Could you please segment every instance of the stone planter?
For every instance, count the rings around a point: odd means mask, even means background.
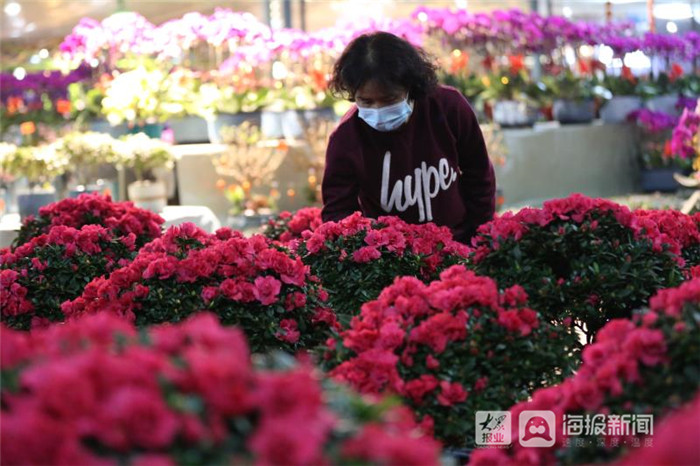
[[[302,120],[303,116],[295,110],[287,110],[283,112],[263,110],[261,118],[261,131],[266,138],[276,139],[277,138],[286,138],[293,139],[301,137],[303,133],[303,124]]]
[[[188,115],[181,118],[176,118],[168,121],[169,126],[173,132],[174,142],[178,144],[209,143],[209,137],[207,121],[199,116]]]
[[[650,110],[656,112],[663,112],[670,115],[679,116],[682,112],[675,107],[679,99],[677,94],[669,94],[654,97],[649,99],[645,103],[645,107]]]
[[[640,173],[640,188],[645,192],[674,192],[678,190],[680,186],[674,178],[674,173],[682,173],[682,170],[675,168],[658,168],[656,169],[642,169]]]
[[[320,108],[316,109],[276,111],[263,110],[261,118],[261,129],[265,137],[274,139],[278,138],[297,139],[303,137],[304,131],[304,126],[312,124],[316,121],[321,120],[335,120],[336,116],[332,108]]]
[[[150,210],[156,213],[160,212],[167,206],[167,193],[166,186],[163,182],[141,181],[132,182],[128,187],[128,196],[130,200],[134,202],[135,206]]]
[[[212,143],[219,144],[223,142],[221,135],[221,130],[226,127],[237,126],[247,121],[256,126],[260,127],[261,123],[261,112],[242,112],[233,114],[229,113],[222,113],[218,114],[212,119],[207,121],[207,129],[209,141]]]
[[[538,113],[536,109],[523,102],[510,100],[496,101],[493,107],[493,121],[501,126],[505,128],[522,127],[533,127],[536,121]]]
[[[88,123],[88,130],[108,134],[115,138],[125,135],[129,133],[129,129],[126,124],[120,124],[115,126],[111,126],[107,120],[93,120]]]
[[[272,217],[272,214],[242,214],[238,215],[229,215],[226,225],[235,230],[243,232],[250,232],[255,231],[267,224]]]
[[[574,101],[570,100],[555,100],[553,104],[553,118],[561,124],[580,124],[592,122],[595,116],[595,105],[593,100]]]
[[[155,139],[159,139],[162,135],[164,127],[163,123],[146,123],[148,124],[136,125],[129,128],[129,134],[134,134],[143,133],[150,138]]]
[[[56,194],[55,190],[32,190],[18,193],[17,198],[18,208],[21,220],[31,215],[37,216],[41,207],[48,205],[56,201]]]
[[[632,96],[615,96],[605,104],[600,113],[601,119],[606,123],[614,124],[626,122],[629,114],[641,108],[642,108],[642,100],[640,97]]]

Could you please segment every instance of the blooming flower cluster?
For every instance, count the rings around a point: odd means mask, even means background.
[[[700,214],[688,215],[672,209],[648,210],[639,209],[634,211],[638,225],[648,231],[652,231],[656,229],[661,233],[666,235],[672,241],[676,242],[681,252],[682,257],[685,262],[685,269],[686,271],[696,266],[700,265]]]
[[[324,341],[329,331],[337,325],[335,314],[322,304],[327,296],[301,260],[274,246],[263,236],[244,238],[241,234],[228,229],[223,229],[210,236],[192,224],[170,228],[163,237],[142,248],[132,263],[113,272],[111,276],[99,278],[88,284],[80,297],[62,305],[62,310],[70,319],[85,314],[105,312],[122,316],[140,326],[181,320],[190,314],[203,310],[213,310],[221,319],[222,323],[238,325],[247,333],[251,347],[255,352],[279,348],[287,350],[310,349]]]
[[[287,367],[253,368],[244,336],[238,329],[222,327],[211,314],[200,314],[180,324],[153,328],[139,334],[133,325],[107,313],[28,334],[0,328],[2,347],[2,423],[0,430],[2,460],[8,464],[126,464],[130,465],[219,464],[329,464],[438,465],[438,442],[421,435],[404,410],[365,400],[333,384],[319,380],[319,374],[303,363]]]
[[[661,111],[657,112],[646,109],[641,109],[630,114],[629,118],[637,122],[638,125],[646,131],[656,133],[667,131],[673,128],[677,123],[678,119],[674,116]]]
[[[301,240],[303,231],[310,231],[312,232],[322,224],[321,213],[321,209],[316,207],[306,207],[299,210],[293,213],[286,211],[282,212],[274,218],[269,220],[264,232],[264,235],[270,239],[279,241],[282,243],[289,243],[294,240]]]
[[[633,310],[646,304],[648,298],[659,289],[677,285],[681,278],[680,267],[684,266],[680,244],[651,221],[640,223],[640,219],[627,208],[606,200],[588,198],[578,193],[567,198],[548,201],[540,209],[526,208],[515,214],[508,213],[480,227],[473,243],[475,248],[471,257],[477,273],[492,277],[503,287],[519,284],[529,293],[530,304],[548,318],[558,321],[572,322],[588,334],[589,339],[611,318],[630,316]]]
[[[79,229],[86,225],[99,225],[111,231],[114,237],[128,236],[132,233],[135,237],[135,243],[138,248],[161,236],[161,225],[165,222],[160,216],[147,210],[135,207],[132,202],[113,202],[110,197],[97,194],[82,194],[76,198],[69,198],[40,208],[38,217],[29,217],[24,221],[14,244],[21,245],[40,235],[47,233],[55,226],[65,226]]]
[[[181,18],[168,21],[159,26],[155,26],[137,13],[117,13],[99,22],[85,17],[61,43],[61,51],[74,59],[87,60],[111,55],[111,60],[128,53],[169,57],[180,57],[184,51],[195,48],[199,43],[229,51],[234,58],[238,48],[248,49],[244,55],[270,58],[284,51],[293,59],[307,57],[319,49],[340,51],[355,37],[365,32],[380,30],[390,31],[418,45],[422,42],[422,27],[408,20],[388,20],[341,24],[334,27],[311,33],[293,29],[272,30],[253,15],[245,12],[234,12],[229,9],[217,8],[212,15],[206,16],[196,12],[186,14]]]
[[[700,103],[694,110],[685,108],[677,125],[673,130],[670,145],[671,152],[678,157],[688,160],[692,160],[696,170],[700,168],[695,161],[700,159]]]
[[[65,74],[60,71],[44,71],[27,73],[22,79],[18,79],[11,73],[0,73],[0,81],[3,91],[0,97],[0,112],[6,124],[28,122],[37,123],[41,121],[49,122],[60,122],[70,115],[72,110],[67,87],[72,83],[79,82],[90,79],[94,72],[88,65],[82,65],[70,72]]]
[[[437,438],[453,446],[473,445],[473,412],[521,399],[534,389],[555,381],[570,369],[570,350],[561,337],[565,329],[554,327],[527,306],[527,296],[521,287],[515,286],[500,293],[493,279],[478,276],[458,264],[443,272],[438,280],[427,285],[413,277],[401,277],[383,291],[377,300],[366,303],[347,329],[336,338],[330,340],[325,362],[332,368],[331,375],[365,393],[381,393],[386,391],[400,395],[405,402],[414,409],[426,428],[433,428]]]
[[[528,448],[516,445],[510,450],[479,450],[472,455],[470,465],[502,464],[543,465],[561,462],[568,464],[593,464],[611,459],[623,450],[610,445],[632,445],[640,442],[631,429],[618,430],[604,429],[596,441],[582,447],[567,443],[569,437],[563,429],[563,415],[596,414],[620,415],[636,413],[654,415],[658,418],[692,398],[700,387],[700,380],[695,369],[700,366],[700,279],[684,283],[679,288],[662,290],[650,300],[650,309],[636,314],[633,319],[614,319],[598,332],[595,342],[584,349],[582,365],[575,375],[558,385],[536,391],[530,401],[520,403],[511,408],[513,434],[517,439],[519,413],[525,410],[552,410],[557,420],[555,445],[550,448]]]
[[[669,58],[693,59],[699,52],[696,32],[681,36],[648,33],[643,37],[630,36],[631,25],[627,23],[617,23],[602,25],[585,22],[574,22],[566,18],[557,16],[542,16],[535,12],[526,13],[519,9],[495,10],[488,13],[471,13],[465,10],[454,10],[447,8],[418,7],[411,16],[427,26],[429,33],[441,35],[455,47],[476,47],[494,51],[499,50],[511,53],[549,53],[563,44],[576,46],[585,44],[592,45],[602,44],[612,47],[616,53],[621,54],[643,50],[648,53]]]
[[[436,277],[438,272],[463,260],[469,251],[467,247],[453,240],[451,232],[446,227],[438,227],[432,223],[416,225],[408,224],[396,217],[381,217],[376,220],[364,217],[358,212],[338,222],[328,222],[302,234],[303,240],[298,246],[297,251],[304,263],[310,266],[313,273],[321,278],[324,286],[330,294],[330,305],[339,314],[346,316],[357,314],[362,304],[377,297],[382,289],[392,283],[395,277],[407,275],[421,277],[428,280]]]
[[[20,329],[47,325],[51,322],[64,320],[60,307],[64,301],[76,298],[81,294],[86,283],[128,263],[135,253],[135,233],[130,233],[116,238],[111,231],[99,225],[86,225],[79,229],[58,225],[11,251],[7,249],[0,251],[0,317],[5,324]]]

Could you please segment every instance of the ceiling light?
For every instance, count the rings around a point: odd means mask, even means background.
[[[22,9],[21,5],[19,3],[15,2],[10,2],[6,4],[4,8],[4,12],[9,16],[16,16],[20,14]]]
[[[653,16],[659,19],[672,21],[675,20],[683,20],[693,18],[693,11],[691,5],[686,3],[670,3],[668,4],[663,4],[654,6],[653,11]]]
[[[26,76],[26,70],[22,67],[17,67],[13,72],[13,76],[18,80],[23,80]]]

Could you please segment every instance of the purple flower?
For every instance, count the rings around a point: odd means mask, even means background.
[[[669,130],[675,126],[678,120],[677,118],[664,112],[656,112],[646,109],[641,109],[630,114],[630,118],[636,121],[638,125],[639,125],[647,131],[654,133],[657,133]]]

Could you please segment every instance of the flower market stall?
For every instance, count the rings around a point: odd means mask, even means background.
[[[132,10],[79,21],[56,48],[35,63],[2,70],[0,81],[0,456],[6,465],[116,464],[125,466],[215,464],[306,465],[487,465],[700,464],[697,435],[700,399],[700,191],[700,35],[694,30],[665,33],[609,17],[594,21],[520,10],[446,8],[419,4],[409,16],[366,20],[340,18],[334,26],[313,30],[273,27],[250,12],[221,8],[189,12],[157,23]],[[333,66],[352,39],[371,31],[388,31],[429,52],[441,82],[464,94],[477,117],[497,181],[497,213],[462,244],[447,226],[390,216],[366,217],[359,212],[324,223],[321,192],[329,137],[352,104],[331,93]],[[683,209],[666,208],[680,182],[697,190]],[[609,199],[652,192],[657,205],[631,207]],[[431,175],[439,184],[442,169],[424,167],[423,189],[431,193]],[[392,192],[409,197],[411,176]],[[15,1],[0,14],[17,16]]]

